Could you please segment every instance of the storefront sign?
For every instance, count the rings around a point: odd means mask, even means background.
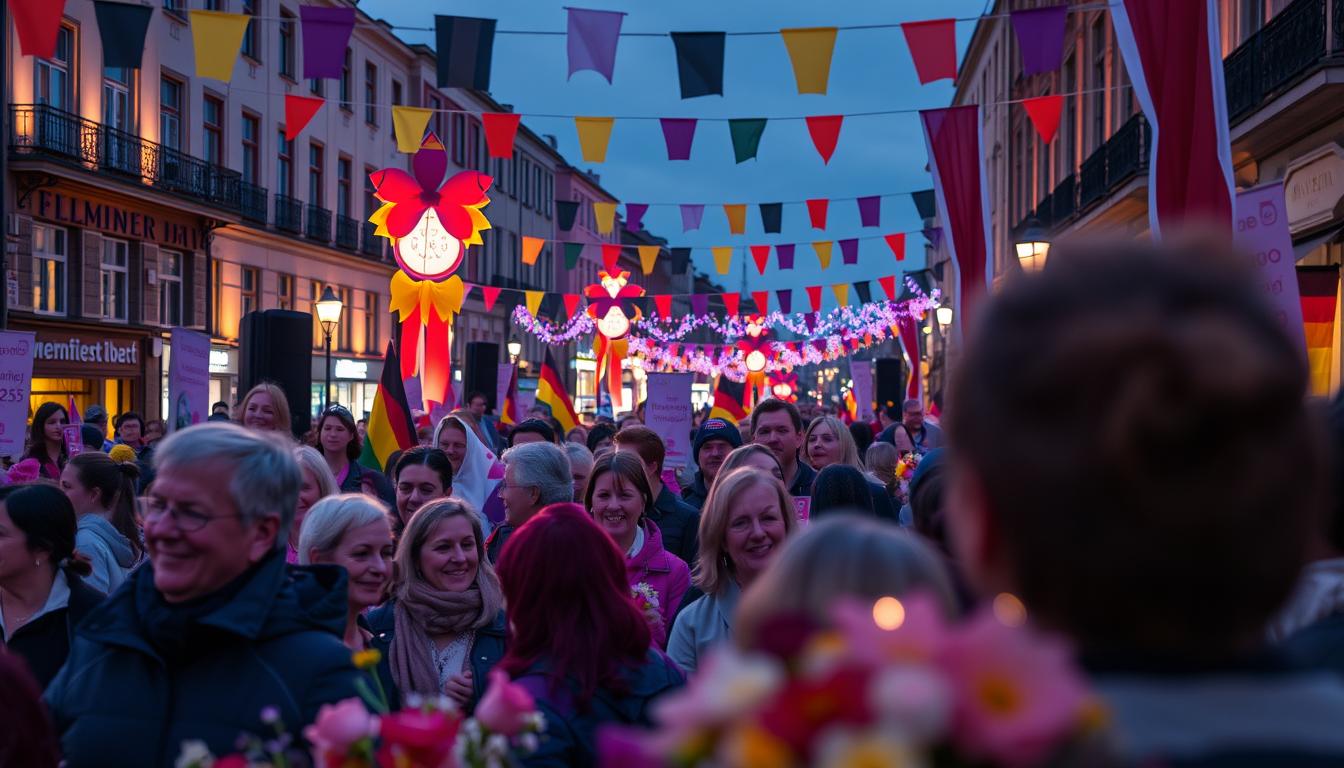
[[[169,413],[169,430],[174,431],[205,421],[209,409],[210,359],[210,338],[205,334],[182,328],[173,328],[171,332],[171,354],[168,377]]]
[[[690,460],[692,423],[691,402],[692,373],[649,373],[647,377],[646,386],[645,419],[646,425],[662,438],[666,449],[665,467],[686,467]]]
[[[349,359],[339,359],[334,362],[334,377],[338,379],[346,379],[367,380],[368,374],[368,362]]]
[[[211,373],[226,373],[230,372],[230,360],[228,351],[220,349],[211,349],[209,353],[209,369]]]
[[[35,346],[35,334],[27,332],[0,332],[0,455],[17,457],[23,453],[26,434],[33,365],[33,353]]]
[[[1290,167],[1283,184],[1286,194],[1286,209],[1289,229],[1295,233],[1334,220],[1336,210],[1344,196],[1344,150],[1333,144],[1317,150],[1293,163]]]
[[[1235,244],[1254,260],[1265,295],[1283,326],[1305,357],[1306,347],[1299,288],[1292,241],[1285,209],[1285,186],[1276,182],[1241,192],[1237,195]]]
[[[42,189],[21,199],[20,210],[42,220],[95,230],[115,236],[152,242],[171,248],[187,250],[203,250],[205,246],[205,233],[197,220],[186,217],[171,217],[149,212],[130,209],[109,200],[102,200],[59,187],[53,189]]]
[[[63,340],[52,339],[48,334],[42,333],[35,344],[35,359],[41,361],[109,364],[139,366],[139,345],[137,340],[88,340],[73,336]]]

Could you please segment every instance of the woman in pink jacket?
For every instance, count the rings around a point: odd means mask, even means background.
[[[667,635],[678,608],[689,586],[689,569],[686,563],[663,548],[661,532],[645,513],[653,506],[653,497],[640,460],[632,454],[616,452],[602,455],[595,463],[587,487],[586,506],[596,523],[608,533],[625,557],[627,577],[635,600],[649,620],[655,645],[665,648]]]

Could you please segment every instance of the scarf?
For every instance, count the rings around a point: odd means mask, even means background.
[[[389,662],[393,679],[403,697],[408,693],[432,695],[441,693],[438,674],[427,649],[432,635],[459,634],[481,626],[484,605],[479,587],[474,584],[464,592],[444,592],[433,588],[421,580],[411,578],[394,609],[394,633]]]

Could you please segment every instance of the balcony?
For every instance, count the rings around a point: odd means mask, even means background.
[[[1334,20],[1326,20],[1328,0],[1295,0],[1224,60],[1224,74],[1229,119],[1234,124],[1302,78],[1305,74],[1333,56],[1338,57],[1344,50],[1344,7],[1336,0],[1333,5]]]
[[[1080,182],[1079,209],[1087,209],[1104,197],[1106,189],[1105,164],[1105,146],[1103,145],[1086,158],[1081,165],[1079,175]]]
[[[1135,114],[1081,164],[1079,176],[1079,189],[1077,212],[1082,212],[1103,199],[1126,182],[1146,171],[1148,166],[1150,134],[1149,124],[1143,114]],[[1056,215],[1056,223],[1062,222],[1062,217]],[[1072,184],[1071,178],[1065,182]]]
[[[335,240],[337,247],[347,250],[354,251],[358,250],[359,240],[359,221],[337,213],[336,218]]]
[[[384,247],[384,239],[375,234],[376,229],[376,225],[366,221],[361,224],[362,237],[360,250],[366,255],[377,261],[383,260],[384,256],[383,245]]]
[[[274,225],[278,230],[297,235],[302,232],[302,211],[303,205],[300,200],[281,194],[274,194]]]
[[[1052,223],[1063,222],[1069,219],[1076,210],[1075,195],[1076,189],[1075,178],[1072,174],[1061,181],[1050,196],[1051,206],[1050,219]]]
[[[268,190],[245,181],[240,183],[241,193],[241,213],[244,220],[264,226],[267,222],[267,208]]]
[[[320,206],[309,204],[307,208],[307,225],[305,231],[306,238],[326,244],[331,242],[331,212]]]
[[[10,154],[16,158],[40,157],[133,183],[154,187],[171,195],[235,213],[241,212],[241,177],[238,173],[162,145],[47,105],[10,105],[13,128],[10,138]]]

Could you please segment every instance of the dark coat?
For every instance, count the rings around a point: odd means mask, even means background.
[[[803,497],[810,497],[812,493],[812,488],[818,473],[808,465],[799,461],[794,479],[789,489],[790,495],[796,498]]]
[[[377,471],[363,466],[356,461],[351,461],[349,465],[349,470],[339,490],[343,493],[366,493],[370,491],[392,509],[396,509],[396,497],[395,490],[390,482],[383,474]]]
[[[664,549],[692,567],[698,560],[698,540],[699,512],[693,507],[684,502],[664,486],[654,502],[653,508],[645,515],[656,524],[660,530]]]
[[[86,585],[76,576],[67,576],[70,593],[66,607],[46,614],[18,628],[6,642],[0,642],[1,646],[25,660],[39,685],[44,688],[51,682],[67,659],[74,640],[75,630],[82,622],[105,598],[102,593]]]
[[[503,522],[492,530],[488,537],[485,545],[487,558],[492,565],[497,565],[504,546],[508,538],[515,529],[508,522]]]
[[[67,663],[45,693],[69,768],[115,765],[172,766],[185,740],[202,740],[216,756],[232,753],[241,734],[273,739],[274,732],[260,717],[263,708],[275,707],[288,734],[301,741],[302,728],[314,720],[320,706],[356,696],[358,674],[342,638],[347,617],[346,572],[336,566],[287,567],[282,555],[274,554],[212,596],[170,607],[154,588],[152,564],[145,564],[80,625]]]
[[[476,631],[470,654],[473,688],[473,695],[467,710],[469,716],[482,696],[488,683],[488,674],[503,657],[506,649],[507,621],[505,614],[502,610],[491,625]],[[373,635],[371,647],[380,651],[381,657],[378,667],[378,675],[393,711],[400,707],[401,697],[391,673],[390,664],[390,653],[395,634],[395,601],[390,601],[366,614],[367,627]]]
[[[1307,668],[1327,670],[1344,676],[1344,613],[1337,613],[1325,617],[1301,629],[1286,639],[1281,646],[1284,653],[1294,661]]]
[[[693,482],[682,489],[681,494],[682,500],[692,507],[699,511],[703,511],[703,507],[708,495],[709,491],[702,471],[697,470]]]

